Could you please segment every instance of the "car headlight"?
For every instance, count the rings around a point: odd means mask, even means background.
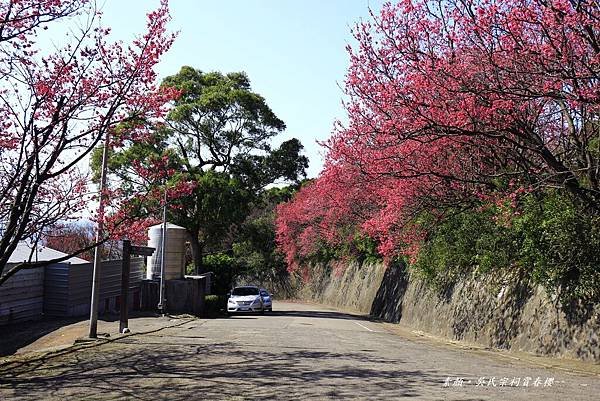
[[[260,304],[260,299],[258,298],[254,300],[252,304]]]
[[[228,300],[228,304],[236,305],[238,304],[234,301],[230,299]]]

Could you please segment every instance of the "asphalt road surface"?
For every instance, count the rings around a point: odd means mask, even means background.
[[[273,314],[246,316],[209,320],[161,320],[162,326],[171,326],[143,334],[130,335],[105,344],[65,351],[61,354],[17,364],[0,370],[0,399],[75,399],[202,400],[206,399],[307,400],[334,399],[389,400],[408,398],[426,400],[599,400],[600,378],[596,375],[581,374],[546,368],[503,357],[401,336],[390,331],[389,326],[369,321],[358,316],[311,305],[275,302]]]

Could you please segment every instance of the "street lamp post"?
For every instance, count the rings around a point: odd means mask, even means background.
[[[159,300],[158,308],[160,311],[160,313],[164,315],[165,311],[165,275],[166,253],[167,231],[167,220],[166,216],[167,210],[167,188],[165,183],[163,206],[162,236],[161,249],[161,262],[160,277]]]
[[[95,249],[93,269],[92,290],[90,306],[89,338],[97,338],[97,331],[98,309],[101,260],[101,247],[99,244],[103,238],[104,224],[104,217],[106,196],[105,191],[107,179],[107,166],[110,142],[110,130],[106,130],[102,158],[101,176],[100,185],[100,195],[98,211],[98,225],[95,239],[96,245]]]

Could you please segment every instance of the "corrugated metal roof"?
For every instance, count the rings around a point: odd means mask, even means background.
[[[11,255],[8,263],[20,263],[24,261],[29,261],[31,256],[31,261],[46,261],[66,256],[67,254],[48,247],[36,247],[32,253],[33,245],[25,242],[20,242],[15,250]],[[90,262],[78,257],[72,257],[61,263],[82,264]]]

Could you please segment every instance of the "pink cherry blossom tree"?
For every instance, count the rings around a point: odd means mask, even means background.
[[[2,227],[0,238],[0,276],[19,241],[38,237],[48,227],[76,215],[98,197],[89,184],[89,177],[84,171],[91,151],[97,146],[108,131],[120,135],[120,139],[145,140],[145,124],[131,124],[137,121],[159,121],[166,111],[166,104],[178,94],[173,91],[160,89],[156,83],[156,67],[162,55],[170,48],[175,36],[167,31],[166,26],[170,18],[167,1],[162,0],[158,8],[147,15],[147,31],[128,44],[110,41],[110,28],[101,24],[101,12],[89,0],[49,1],[17,0],[1,0],[0,6],[0,119],[2,126],[0,137],[0,220]],[[58,26],[66,32],[59,48],[48,51],[48,46],[41,46],[47,33]],[[118,191],[111,189],[106,199],[116,211],[128,200],[118,198]],[[36,266],[25,262],[5,274],[0,280],[0,285],[20,268]],[[129,216],[121,215],[115,227],[128,222]],[[97,244],[92,244],[72,253],[84,252]],[[124,124],[130,126],[128,130],[116,129]]]
[[[357,46],[348,46],[351,63],[346,79],[348,124],[337,126],[326,146],[328,150],[325,169],[315,182],[300,192],[292,203],[279,207],[278,238],[290,264],[311,252],[310,241],[323,241],[331,246],[345,237],[340,221],[378,240],[380,252],[386,257],[401,254],[415,257],[428,230],[428,225],[415,219],[423,209],[441,220],[447,210],[478,207],[485,203],[516,200],[521,194],[553,188],[572,197],[582,210],[594,214],[600,213],[600,80],[600,10],[595,3],[572,0],[404,0],[387,5],[369,21],[359,23],[353,31]]]

